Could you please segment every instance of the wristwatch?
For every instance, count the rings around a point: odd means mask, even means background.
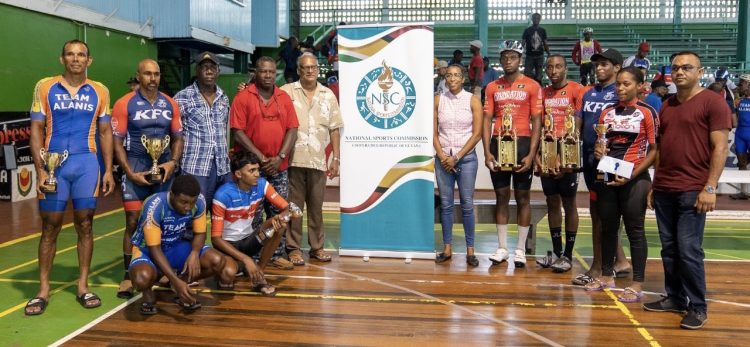
[[[286,158],[287,155],[285,154],[287,153],[281,152],[278,155],[278,157],[282,159],[282,160]]]
[[[716,191],[715,187],[711,186],[712,185],[707,185],[704,190],[708,193],[711,194],[715,194],[716,192]]]

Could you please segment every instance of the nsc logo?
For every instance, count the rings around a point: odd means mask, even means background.
[[[413,114],[416,104],[416,94],[413,82],[406,73],[399,69],[388,66],[384,59],[381,66],[370,71],[360,81],[357,88],[356,101],[358,110],[363,119],[371,125],[381,129],[391,129],[403,125]]]

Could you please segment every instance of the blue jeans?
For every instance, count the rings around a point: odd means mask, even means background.
[[[689,306],[693,310],[706,313],[707,309],[705,297],[706,289],[704,263],[704,253],[702,246],[706,214],[697,212],[694,206],[699,192],[661,192],[655,191],[653,195],[657,221],[662,247],[661,255],[663,261],[665,281],[665,288],[667,295],[673,302],[682,307]]]
[[[476,151],[473,151],[461,158],[455,167],[455,172],[448,172],[444,170],[436,156],[435,163],[435,170],[437,183],[440,196],[441,220],[443,239],[445,245],[450,245],[452,242],[452,228],[454,220],[453,207],[454,209],[454,186],[457,182],[458,187],[463,219],[463,223],[465,234],[467,247],[474,247],[474,240],[475,228],[473,196],[478,167],[478,161]]]

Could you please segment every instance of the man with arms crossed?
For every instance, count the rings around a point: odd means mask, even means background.
[[[676,54],[671,63],[672,78],[677,88],[677,94],[665,102],[660,117],[659,136],[660,140],[650,202],[655,210],[662,247],[661,253],[664,269],[666,298],[642,305],[646,311],[686,313],[679,326],[686,329],[701,329],[707,321],[706,290],[703,243],[706,213],[714,210],[716,203],[716,188],[724,166],[728,151],[727,145],[728,133],[732,126],[731,112],[725,100],[719,95],[701,87],[700,79],[704,72],[699,55],[693,52],[685,51]]]
[[[28,302],[25,308],[25,315],[39,315],[45,311],[50,295],[49,275],[55,255],[57,237],[61,230],[64,211],[69,199],[73,199],[74,223],[78,238],[79,279],[77,285],[77,300],[85,309],[101,306],[101,300],[96,294],[89,292],[88,277],[93,249],[92,223],[100,186],[105,196],[113,192],[114,184],[112,173],[112,131],[110,123],[109,92],[101,83],[87,79],[86,73],[93,60],[87,44],[76,39],[64,43],[59,61],[65,68],[63,75],[41,79],[36,85],[31,110],[31,131],[30,146],[38,181],[37,188],[40,214],[42,218],[42,232],[38,252],[40,287],[35,297]],[[43,147],[47,153],[57,153],[68,158],[55,171],[57,186],[55,192],[45,192],[40,189],[49,175],[44,166],[40,151]],[[97,135],[102,153],[104,172],[100,179],[100,169],[97,157]]]
[[[124,172],[122,180],[122,196],[125,213],[126,223],[123,239],[123,257],[125,269],[125,276],[116,295],[125,299],[132,297],[132,285],[127,271],[132,257],[132,249],[131,238],[136,227],[143,201],[152,194],[169,190],[172,180],[172,176],[177,168],[183,148],[181,115],[177,103],[171,98],[158,90],[160,79],[160,69],[158,63],[150,58],[139,62],[136,74],[140,87],[134,91],[128,93],[115,103],[112,113],[112,123],[114,139],[114,150],[115,158]],[[165,149],[158,161],[163,174],[162,182],[152,183],[145,179],[153,164],[153,160],[141,142],[141,135],[151,138],[165,139],[166,134],[170,136],[170,148]]]
[[[531,217],[530,206],[530,189],[532,177],[532,167],[539,141],[542,109],[541,88],[536,81],[520,72],[519,67],[524,50],[520,41],[506,40],[500,43],[500,59],[505,75],[487,86],[482,137],[486,161],[485,165],[489,168],[496,199],[496,221],[499,243],[496,253],[488,257],[493,263],[498,264],[508,259],[510,255],[507,249],[507,237],[511,176],[517,205],[518,240],[513,259],[516,267],[524,267],[526,263],[525,252]],[[498,136],[500,132],[503,113],[507,104],[512,108],[513,127],[517,135],[517,156],[519,161],[512,172],[504,172],[497,166]],[[491,119],[496,117],[494,129],[490,129]]]

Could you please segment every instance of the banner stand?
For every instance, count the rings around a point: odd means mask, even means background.
[[[345,249],[340,248],[338,251],[339,256],[369,257],[394,258],[402,258],[407,260],[414,259],[425,259],[434,260],[436,256],[434,252],[420,252],[398,251],[367,250]]]

